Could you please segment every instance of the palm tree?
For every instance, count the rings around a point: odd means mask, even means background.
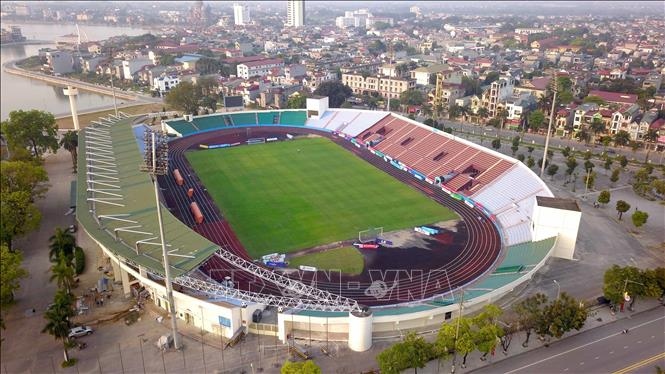
[[[504,108],[500,108],[499,110],[498,108],[496,115],[501,121],[501,125],[500,130],[503,130],[503,128],[505,121],[508,117],[509,115],[508,111]]]
[[[54,304],[46,311],[45,316],[47,323],[45,327],[43,328],[42,333],[47,333],[53,336],[57,340],[62,340],[63,344],[63,349],[65,362],[69,361],[69,358],[67,349],[69,342],[69,337],[68,337],[71,326],[69,318],[73,316],[74,312],[72,308],[73,299],[71,294],[60,289],[56,294],[54,300]]]
[[[482,107],[478,109],[477,114],[480,118],[484,120],[485,119],[489,116],[489,112],[487,108],[483,107]]]
[[[60,141],[60,146],[66,150],[70,152],[72,159],[73,167],[75,173],[77,169],[77,157],[78,137],[78,133],[71,130],[64,134]]]
[[[73,259],[73,254],[76,247],[76,240],[70,232],[61,228],[56,228],[54,235],[49,238],[49,249],[50,247],[49,256],[51,262],[55,263],[59,262],[60,258],[64,256],[65,263],[71,266]]]
[[[460,106],[460,114],[463,118],[463,121],[466,122],[469,114],[470,114],[470,108],[467,106]]]
[[[643,139],[646,143],[647,153],[645,160],[645,163],[647,163],[649,159],[649,155],[651,150],[651,144],[655,143],[656,142],[658,138],[658,134],[657,130],[653,129],[649,129],[645,135],[644,133]]]
[[[75,268],[71,264],[67,264],[64,258],[60,258],[57,264],[52,265],[50,269],[52,273],[51,277],[49,279],[50,282],[56,281],[59,288],[70,292],[71,289],[74,283],[75,272]]]

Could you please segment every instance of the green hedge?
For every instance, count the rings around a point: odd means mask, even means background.
[[[83,249],[80,247],[76,247],[74,251],[74,256],[75,270],[77,275],[82,274],[85,268],[85,255]]]

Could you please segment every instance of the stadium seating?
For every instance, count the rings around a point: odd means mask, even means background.
[[[307,118],[306,111],[302,110],[297,111],[281,111],[280,122],[281,125],[298,126],[304,126],[306,122]]]
[[[195,123],[197,128],[201,131],[213,130],[218,128],[225,127],[224,119],[218,115],[210,115],[212,116],[199,117],[194,119],[192,123]]]
[[[259,125],[269,125],[278,124],[279,122],[279,112],[269,111],[263,111],[261,112],[257,112],[257,120]]]
[[[509,246],[506,251],[506,256],[497,269],[516,266],[522,266],[526,269],[534,266],[544,259],[547,254],[554,244],[556,239],[555,237],[535,242],[527,242],[515,245]]]
[[[343,132],[346,134],[354,137],[366,129],[372,126],[380,120],[388,115],[386,112],[378,111],[374,112],[363,112],[352,121],[348,125]]]
[[[183,136],[187,136],[188,135],[193,134],[199,131],[193,124],[187,121],[183,120],[173,120],[168,122],[168,125],[174,130]]]
[[[241,112],[237,113],[233,113],[228,115],[232,118],[233,123],[235,126],[250,125],[257,125],[257,118],[255,113],[250,113]]]

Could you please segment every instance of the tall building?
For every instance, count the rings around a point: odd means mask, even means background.
[[[289,27],[299,27],[304,26],[305,22],[305,9],[304,0],[288,0],[287,7],[287,21],[286,25]]]
[[[236,3],[234,3],[233,6],[234,17],[234,21],[235,25],[245,25],[250,23],[250,11],[248,6]]]

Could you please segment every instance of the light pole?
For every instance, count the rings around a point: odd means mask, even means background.
[[[560,285],[558,281],[554,279],[553,281],[554,285],[555,283],[557,287],[557,295],[556,299],[558,300],[560,296],[560,292],[561,288]]]
[[[164,237],[164,233],[159,196],[157,178],[158,175],[165,175],[168,171],[168,138],[166,134],[162,132],[152,131],[146,131],[144,136],[145,146],[144,163],[141,167],[141,171],[148,172],[150,175],[153,183],[156,202],[156,207],[160,237],[160,241],[162,249],[164,273],[165,277],[164,280],[169,308],[174,345],[175,350],[180,348],[180,339],[177,330],[176,314],[173,295],[173,289],[171,279],[169,260]]]
[[[543,159],[541,166],[540,177],[542,179],[544,174],[548,148],[549,146],[549,142],[550,138],[555,106],[557,93],[557,88],[556,75],[555,73],[553,77],[554,83],[554,92],[550,116],[545,142],[544,152]]]

